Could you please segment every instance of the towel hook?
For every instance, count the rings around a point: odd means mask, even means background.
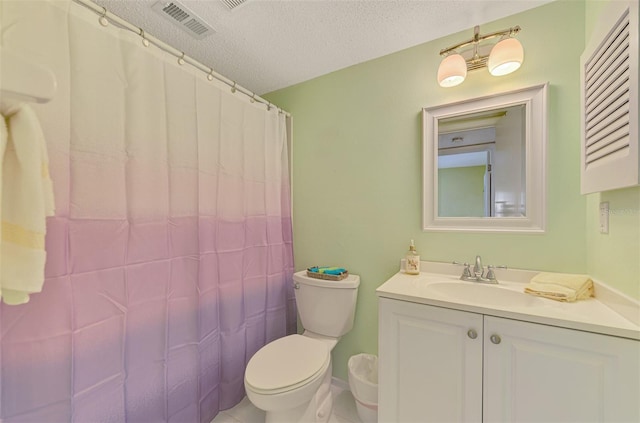
[[[233,85],[231,88],[231,92],[234,93],[237,91],[236,86],[237,83],[234,80]]]
[[[213,68],[210,68],[210,72],[207,76],[207,78],[210,82],[211,81],[214,79],[213,72]]]
[[[148,40],[146,39],[144,30],[141,28],[139,28],[140,32],[139,34],[142,38],[142,44],[146,47],[148,47],[150,44]]]
[[[109,25],[109,22],[107,18],[106,19],[107,9],[104,7],[102,7],[103,11],[99,19],[99,23],[103,26],[105,27]]]

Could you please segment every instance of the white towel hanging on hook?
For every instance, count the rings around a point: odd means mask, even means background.
[[[52,71],[44,66],[38,64],[28,60],[21,56],[10,51],[3,47],[0,51],[0,100],[5,101],[18,101],[25,102],[45,103],[53,99],[57,86],[56,78]]]
[[[48,157],[46,143],[35,112],[24,102],[45,103],[52,99],[56,91],[56,79],[50,69],[28,60],[3,48],[0,53],[0,298],[7,304],[19,305],[29,301],[29,294],[41,291],[44,280],[46,217],[54,214],[53,190],[48,170]]]
[[[53,191],[48,169],[48,157],[45,139],[36,115],[29,105],[19,104],[0,108],[0,296],[6,304],[19,305],[29,301],[29,294],[41,291],[44,280],[44,270],[46,259],[45,243],[46,227],[46,216],[54,216],[54,204]]]

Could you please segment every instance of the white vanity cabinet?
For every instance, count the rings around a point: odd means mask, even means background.
[[[379,302],[379,423],[452,422],[640,422],[640,342],[635,340],[521,321],[380,297]]]
[[[482,358],[483,320],[482,315],[407,302],[379,298],[379,422],[399,423],[428,422],[480,422],[482,413]]]
[[[483,422],[640,422],[640,341],[490,316],[484,316]]]

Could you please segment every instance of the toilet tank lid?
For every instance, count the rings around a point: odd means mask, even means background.
[[[314,278],[307,276],[306,270],[304,270],[294,273],[293,278],[294,281],[299,283],[304,284],[315,286],[331,288],[349,288],[353,289],[358,287],[360,282],[360,276],[351,274],[344,279],[337,281],[327,280]]]

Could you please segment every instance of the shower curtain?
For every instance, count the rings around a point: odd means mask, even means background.
[[[181,66],[174,57],[153,46],[144,47],[138,35],[111,25],[104,27],[98,23],[98,15],[71,1],[1,1],[2,45],[53,69],[59,84],[54,101],[34,107],[47,139],[56,203],[56,216],[48,219],[46,279],[42,293],[32,295],[29,304],[0,308],[0,422],[210,422],[219,410],[231,407],[244,396],[243,375],[246,363],[263,344],[296,330],[292,277],[293,269],[289,181],[287,118],[276,110],[254,102],[217,81],[208,81],[205,74],[187,65]]]

